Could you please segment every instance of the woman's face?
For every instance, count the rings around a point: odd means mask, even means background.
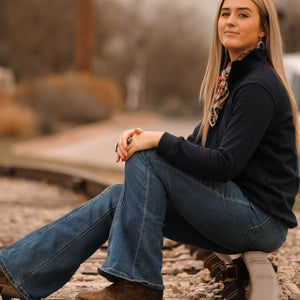
[[[256,48],[260,38],[264,37],[265,33],[262,27],[261,27],[259,11],[255,3],[251,0],[225,0],[222,7],[218,23],[218,33],[220,41],[229,52],[231,61],[235,60],[242,54],[252,49]]]

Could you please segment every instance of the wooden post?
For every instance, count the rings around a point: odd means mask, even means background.
[[[92,73],[93,71],[94,47],[94,29],[93,0],[77,0],[76,32],[75,51],[75,69],[78,71],[82,71]]]

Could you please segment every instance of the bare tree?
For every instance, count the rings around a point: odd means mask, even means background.
[[[67,69],[71,69],[73,64],[74,27],[75,7],[75,0],[26,0],[12,0],[8,1],[0,1],[0,11],[1,27],[0,36],[1,40],[0,49],[0,57],[2,55],[2,60],[13,67],[19,78],[32,78],[53,72],[61,72]]]
[[[175,103],[185,103],[181,107],[196,105],[203,72],[207,56],[207,37],[203,35],[203,26],[199,24],[199,13],[195,10],[179,8],[164,1],[158,4],[151,12],[144,10],[140,0],[135,3],[141,6],[124,6],[115,0],[99,0],[94,2],[94,7],[90,7],[92,0],[12,0],[8,1],[0,1],[0,20],[2,25],[0,29],[0,62],[1,64],[1,50],[9,55],[3,55],[5,61],[11,60],[20,79],[29,79],[53,73],[58,73],[73,69],[76,60],[76,69],[90,70],[94,68],[94,75],[116,79],[123,87],[126,93],[126,83],[130,75],[135,74],[142,80],[143,107],[151,107],[160,108],[164,105],[175,106]],[[80,15],[75,14],[78,6]],[[78,31],[73,24],[77,24]]]
[[[76,34],[75,57],[75,66],[76,70],[91,73],[93,72],[94,48],[94,21],[93,0],[77,0],[77,4],[76,29]]]
[[[116,78],[125,85],[126,79],[133,74],[138,74],[141,78],[143,86],[143,96],[142,107],[160,109],[164,106],[175,106],[179,102],[181,112],[186,107],[196,106],[203,73],[207,58],[207,39],[199,25],[199,15],[195,10],[178,8],[165,2],[158,4],[149,17],[150,12],[142,10],[141,6],[125,6],[111,5],[115,1],[110,0],[111,16],[115,19],[114,30],[110,30],[110,36],[106,38],[106,42],[101,47],[102,55],[98,57],[97,74]],[[102,0],[99,4],[99,9],[102,5],[108,1]]]

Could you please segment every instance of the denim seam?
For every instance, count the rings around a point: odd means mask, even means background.
[[[237,202],[240,204],[242,204],[246,206],[249,206],[249,203],[246,203],[237,198],[229,197],[224,196],[223,198],[226,200]]]
[[[250,238],[254,231],[258,229],[267,223],[271,218],[271,216],[268,216],[264,221],[256,226],[250,227],[245,238],[243,242],[243,246],[244,245],[246,246]]]
[[[139,233],[139,237],[136,249],[136,251],[132,267],[132,276],[136,278],[137,276],[135,268],[136,267],[136,263],[138,260],[141,242],[143,238],[143,234],[145,226],[145,224],[146,212],[148,208],[149,194],[151,191],[149,190],[150,184],[149,182],[151,177],[150,174],[151,171],[159,178],[151,165],[151,160],[149,160],[147,156],[145,150],[140,153],[143,154],[137,157],[142,161],[143,165],[147,166],[146,185],[144,197],[144,205],[143,216],[141,224]]]
[[[7,268],[5,263],[2,257],[0,257],[1,261],[0,264],[3,271],[7,277],[7,278],[13,285],[26,299],[30,299],[30,297],[28,293],[24,290],[20,284],[16,281]]]
[[[137,262],[140,247],[141,241],[143,237],[144,226],[145,222],[145,213],[147,205],[148,193],[149,182],[150,178],[149,173],[149,167],[147,170],[147,179],[145,195],[145,201],[143,213],[143,217],[141,227],[139,234],[140,235],[139,238],[137,246],[137,248],[135,256],[132,267],[132,272],[134,276],[135,277],[136,277],[135,270],[136,260]]]
[[[41,265],[34,270],[25,278],[20,282],[20,285],[25,283],[30,277],[39,271],[46,266],[55,259],[62,253],[71,246],[92,230],[101,222],[108,216],[109,216],[112,211],[116,209],[114,208],[110,210],[104,215],[104,216],[87,229],[85,230],[79,235],[74,239],[73,239],[56,253],[56,254],[46,261]]]
[[[124,198],[125,191],[125,187],[126,185],[124,184],[121,192],[119,202],[115,212],[114,219],[112,223],[111,230],[111,234],[109,235],[113,237],[109,242],[110,245],[109,246],[108,251],[109,249],[109,248],[113,247],[115,237],[114,232],[115,232],[119,217],[120,211],[120,207],[122,206]],[[110,253],[107,253],[106,262],[110,264],[111,258],[109,254]]]
[[[252,230],[259,229],[259,228],[267,223],[271,218],[271,216],[268,216],[264,221],[257,225],[249,228]]]

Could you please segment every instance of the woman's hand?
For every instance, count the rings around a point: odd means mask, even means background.
[[[116,162],[119,162],[120,160],[125,161],[129,159],[135,152],[154,148],[157,147],[160,140],[164,132],[155,132],[145,131],[139,128],[135,128],[130,130],[124,131],[119,140],[118,145],[116,149],[117,155]]]

